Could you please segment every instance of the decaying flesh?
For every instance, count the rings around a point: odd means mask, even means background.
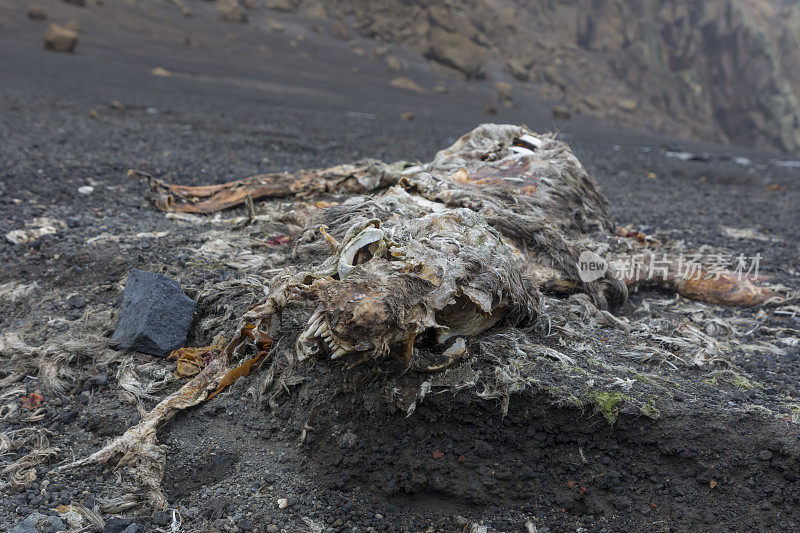
[[[342,359],[349,365],[393,354],[401,360],[405,369],[442,370],[464,353],[464,338],[480,335],[500,322],[520,326],[542,314],[541,295],[582,295],[599,310],[612,309],[626,301],[628,288],[645,282],[634,276],[618,280],[610,269],[594,282],[582,282],[578,274],[577,259],[583,250],[601,250],[601,242],[619,241],[605,197],[566,145],[550,136],[535,135],[525,127],[486,124],[476,128],[424,165],[361,162],[323,170],[257,176],[231,183],[206,187],[173,186],[147,176],[156,195],[155,202],[162,210],[208,213],[259,198],[347,194],[351,198],[325,210],[308,225],[306,241],[328,242],[332,253],[322,262],[303,270],[287,270],[275,276],[265,299],[245,313],[235,335],[191,381],[157,405],[140,423],[96,453],[64,468],[112,460],[129,467],[149,491],[151,503],[163,508],[167,502],[158,489],[164,466],[164,452],[156,443],[156,429],[180,410],[198,404],[216,393],[268,355],[282,310],[301,301],[311,305],[312,312],[303,332],[295,340],[299,360],[315,357]],[[691,298],[730,305],[755,305],[772,295],[745,280],[726,275],[693,284],[665,276],[647,282],[665,285]],[[433,367],[417,364],[415,354],[419,343],[438,347],[446,361]],[[645,251],[642,243],[626,242],[626,248]]]

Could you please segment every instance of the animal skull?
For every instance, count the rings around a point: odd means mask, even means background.
[[[439,344],[453,337],[476,335],[505,319],[515,324],[536,317],[539,306],[539,292],[530,281],[522,276],[524,255],[489,225],[480,214],[468,209],[441,209],[439,205],[413,197],[396,186],[378,202],[405,207],[383,224],[376,219],[358,221],[352,225],[334,254],[322,266],[318,274],[300,276],[313,280],[305,290],[318,305],[297,342],[298,355],[301,360],[324,352],[334,359],[353,353],[361,354],[362,360],[387,354],[394,345],[401,345],[404,362],[408,363],[413,355],[413,343],[417,337],[429,332]],[[401,216],[403,210],[417,214],[428,212],[416,217]]]

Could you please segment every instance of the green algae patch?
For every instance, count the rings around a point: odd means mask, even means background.
[[[621,404],[625,401],[625,397],[622,393],[598,391],[594,390],[588,393],[589,401],[595,405],[596,412],[600,412],[612,427],[616,422]]]

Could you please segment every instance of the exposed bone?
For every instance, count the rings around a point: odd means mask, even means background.
[[[345,278],[355,267],[363,261],[358,261],[357,255],[364,250],[372,257],[380,253],[381,248],[385,249],[384,238],[384,233],[381,229],[372,227],[363,230],[352,240],[346,244],[341,253],[337,268],[340,278]]]
[[[518,140],[520,143],[524,143],[534,148],[540,148],[543,144],[542,140],[532,135],[528,134],[524,134],[519,136]]]

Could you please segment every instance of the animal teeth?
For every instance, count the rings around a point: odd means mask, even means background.
[[[330,329],[323,314],[318,315],[314,315],[309,321],[309,325],[301,336],[300,341],[306,342],[312,339],[319,339],[331,355],[331,359],[337,359],[350,352],[342,345]],[[302,362],[308,359],[314,352],[309,352],[303,351],[298,354],[298,360]]]
[[[306,329],[301,336],[300,339],[302,342],[306,342],[310,339],[318,336],[321,328],[326,325],[324,317],[322,314],[316,314],[312,316]]]
[[[462,337],[458,337],[452,345],[443,352],[443,355],[447,357],[453,357],[462,355],[466,353],[466,345],[465,341]]]
[[[323,317],[320,324],[314,329],[314,330],[311,334],[312,337],[316,337],[321,335],[322,334],[326,331],[328,331],[328,327]]]

